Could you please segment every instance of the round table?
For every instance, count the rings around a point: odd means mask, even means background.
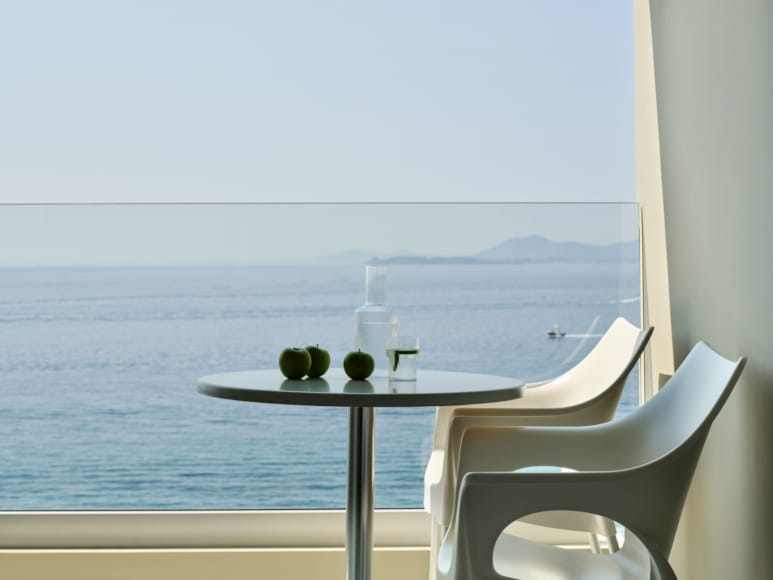
[[[372,543],[374,418],[374,408],[459,405],[501,401],[522,397],[525,383],[517,379],[493,375],[429,370],[420,369],[416,381],[390,381],[385,377],[372,377],[366,380],[351,380],[340,370],[332,369],[323,378],[293,380],[285,379],[278,370],[261,370],[223,373],[205,376],[198,380],[198,392],[213,397],[249,402],[317,406],[350,407],[346,522],[347,580],[370,580]]]

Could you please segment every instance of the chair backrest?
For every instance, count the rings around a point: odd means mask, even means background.
[[[551,407],[568,407],[592,404],[603,396],[607,409],[607,416],[604,421],[612,418],[628,377],[633,368],[638,361],[652,334],[653,328],[640,329],[622,317],[618,317],[590,352],[576,365],[565,373],[528,393],[527,397],[549,401]]]
[[[600,453],[596,453],[598,469],[621,469],[638,471],[638,491],[632,501],[642,505],[638,518],[641,522],[640,530],[661,547],[664,554],[669,553],[679,519],[700,454],[714,420],[731,393],[747,361],[743,357],[734,362],[724,358],[703,342],[698,342],[693,348],[668,382],[650,401],[627,416],[597,427],[611,443]]]
[[[638,361],[653,332],[653,327],[640,329],[622,317],[618,317],[590,352],[574,367],[558,377],[537,385],[530,385],[525,397],[516,401],[516,408],[528,410],[540,409],[561,411],[553,415],[549,412],[520,420],[522,424],[543,424],[584,425],[601,423],[612,420],[628,376]],[[436,414],[434,441],[435,448],[445,448],[448,440],[448,431],[454,407],[438,407]],[[470,408],[479,407],[473,404]],[[554,415],[557,419],[551,420]]]
[[[613,428],[620,431],[620,435],[631,440],[628,461],[635,465],[641,465],[655,461],[690,443],[700,443],[705,439],[714,420],[732,391],[745,363],[745,357],[735,361],[728,360],[716,352],[704,342],[699,342],[693,348],[667,383],[651,400],[628,416],[616,422]]]

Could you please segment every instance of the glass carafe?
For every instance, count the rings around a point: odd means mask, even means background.
[[[366,303],[355,310],[355,322],[356,326],[355,341],[355,348],[368,353],[374,358],[375,365],[374,376],[386,376],[387,367],[386,350],[386,344],[389,337],[397,335],[397,316],[394,310],[387,302],[387,267],[382,265],[366,265]]]

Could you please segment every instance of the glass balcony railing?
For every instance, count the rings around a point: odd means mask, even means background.
[[[197,377],[215,372],[275,367],[282,348],[318,343],[328,349],[335,367],[353,347],[355,308],[364,303],[364,263],[376,260],[389,267],[388,298],[398,315],[400,332],[421,337],[420,367],[508,375],[532,381],[553,377],[580,361],[617,315],[639,324],[638,206],[632,204],[258,204],[254,205],[128,205],[0,206],[0,381],[4,400],[0,412],[0,510],[167,509],[273,509],[343,508],[345,501],[348,417],[346,409],[244,404],[202,397],[195,391]],[[423,473],[432,444],[434,408],[376,410],[376,507],[420,507]],[[638,405],[638,378],[634,371],[622,398],[620,414]],[[547,336],[555,324],[563,334],[559,339]]]

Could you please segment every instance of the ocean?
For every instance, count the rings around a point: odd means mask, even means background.
[[[344,355],[353,348],[354,310],[364,302],[364,266],[324,267],[1,268],[0,279],[0,510],[219,509],[340,508],[345,505],[348,416],[347,409],[238,403],[202,396],[196,392],[197,377],[217,372],[274,367],[283,347],[318,344],[331,352],[332,366],[341,366]],[[586,355],[617,315],[639,324],[639,268],[637,263],[546,263],[538,264],[390,265],[388,297],[398,314],[400,333],[421,337],[419,367],[499,374],[534,381],[558,375]],[[376,410],[376,507],[419,507],[422,502],[423,473],[432,445],[433,408]],[[618,413],[627,413],[638,405],[638,374],[632,373]],[[549,339],[545,333],[556,323],[568,334],[563,339]]]

